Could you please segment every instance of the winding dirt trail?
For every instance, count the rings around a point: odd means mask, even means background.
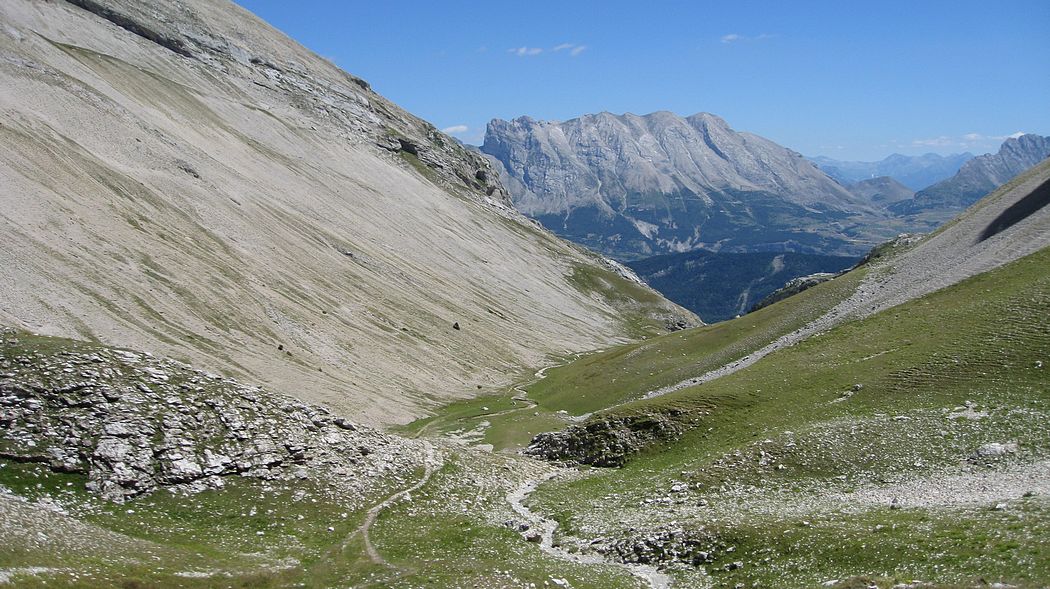
[[[548,519],[532,511],[524,503],[538,485],[563,475],[564,471],[553,472],[543,477],[524,481],[521,485],[507,495],[507,501],[516,513],[529,524],[532,529],[539,530],[541,534],[540,548],[542,552],[559,559],[579,564],[613,566],[625,569],[633,575],[643,581],[652,589],[671,589],[672,579],[651,566],[618,562],[595,554],[570,553],[554,545],[553,537],[558,525],[556,521]]]
[[[361,525],[346,537],[343,544],[345,548],[356,535],[361,535],[365,545],[366,552],[373,563],[389,567],[396,568],[384,559],[371,542],[369,534],[370,528],[383,510],[393,505],[409,494],[421,488],[428,483],[435,469],[441,466],[442,461],[440,456],[431,443],[425,441],[426,451],[426,456],[424,460],[424,475],[412,486],[392,494],[383,501],[370,509]]]
[[[559,559],[578,564],[614,566],[628,570],[631,574],[641,579],[652,589],[671,589],[671,578],[651,566],[622,563],[593,554],[574,554],[555,546],[553,536],[559,525],[556,521],[546,518],[530,510],[524,503],[539,485],[564,475],[567,471],[562,469],[539,478],[529,479],[523,482],[515,489],[507,494],[506,499],[513,511],[529,524],[532,529],[540,530],[541,535],[540,548],[542,552]],[[544,379],[548,370],[567,364],[573,360],[541,368],[535,374],[535,380],[516,386],[512,389],[518,393],[512,400],[526,402],[527,406],[490,414],[496,416],[534,408],[539,405],[528,398],[525,387]],[[576,354],[576,359],[585,354]]]

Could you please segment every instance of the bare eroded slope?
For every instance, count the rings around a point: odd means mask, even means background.
[[[522,367],[540,364],[547,355],[593,348],[670,320],[696,321],[693,316],[603,267],[595,257],[548,235],[506,207],[505,193],[483,160],[371,91],[366,83],[332,66],[230,2],[209,0],[154,3],[132,0],[34,2],[6,0],[0,11],[0,321],[46,334],[88,337],[182,359],[312,401],[324,401],[367,422],[407,422],[437,403],[509,382]]]

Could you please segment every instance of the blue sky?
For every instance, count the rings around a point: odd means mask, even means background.
[[[563,120],[598,111],[646,113],[665,109],[685,115],[706,111],[724,117],[735,129],[753,132],[808,155],[871,160],[893,153],[994,152],[1005,136],[1021,131],[1050,134],[1050,0],[859,2],[787,1],[581,1],[479,2],[443,1],[238,0],[242,5],[313,50],[370,82],[375,90],[468,143],[480,143],[487,120],[528,115],[538,119]]]

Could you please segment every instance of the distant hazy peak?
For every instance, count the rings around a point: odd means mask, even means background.
[[[858,161],[843,161],[824,156],[816,156],[808,158],[816,164],[824,171],[844,185],[848,185],[862,180],[884,176],[892,177],[912,190],[919,190],[950,177],[957,172],[964,163],[974,157],[971,153],[954,154],[945,156],[932,153],[914,156],[910,156],[894,153],[881,160],[872,162]]]

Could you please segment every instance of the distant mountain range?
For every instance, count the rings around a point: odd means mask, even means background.
[[[620,259],[636,259],[657,254],[695,250],[801,252],[858,255],[889,235],[858,235],[851,229],[873,227],[878,208],[852,193],[798,153],[751,133],[734,131],[723,119],[705,112],[684,118],[665,111],[644,115],[599,113],[563,122],[538,121],[527,117],[490,122],[481,151],[497,161],[516,207],[558,234]]]
[[[656,256],[627,264],[651,286],[673,301],[698,314],[706,322],[724,321],[747,312],[757,303],[792,279],[817,273],[837,273],[854,265],[860,258],[794,253],[727,253],[698,250],[689,252]]]
[[[891,177],[901,184],[915,191],[921,190],[953,175],[968,161],[974,157],[971,153],[954,154],[945,156],[931,153],[917,156],[907,156],[895,153],[877,162],[842,161],[822,156],[808,158],[833,178],[845,185],[853,184],[861,181],[885,176]]]
[[[979,156],[965,163],[955,175],[916,193],[913,199],[903,200],[890,206],[891,210],[898,215],[923,218],[931,228],[947,220],[979,199],[1009,181],[1022,172],[1038,164],[1050,156],[1050,137],[1030,134],[1015,138],[1006,139],[997,153]]]
[[[1017,174],[1050,155],[1050,138],[1028,135],[1006,141],[998,154],[973,158],[970,154],[909,156],[893,155],[879,162],[842,162],[814,157],[821,167],[793,151],[754,134],[734,131],[723,119],[705,112],[684,118],[664,111],[645,115],[599,113],[563,122],[538,121],[527,117],[490,122],[481,151],[490,157],[517,208],[562,236],[630,264],[653,288],[712,322],[734,316],[791,279],[816,272],[837,271],[875,246],[900,233],[930,231]],[[910,186],[950,176],[917,193]],[[751,257],[719,257],[731,253],[762,253]],[[778,256],[783,253],[810,254],[806,256]]]

